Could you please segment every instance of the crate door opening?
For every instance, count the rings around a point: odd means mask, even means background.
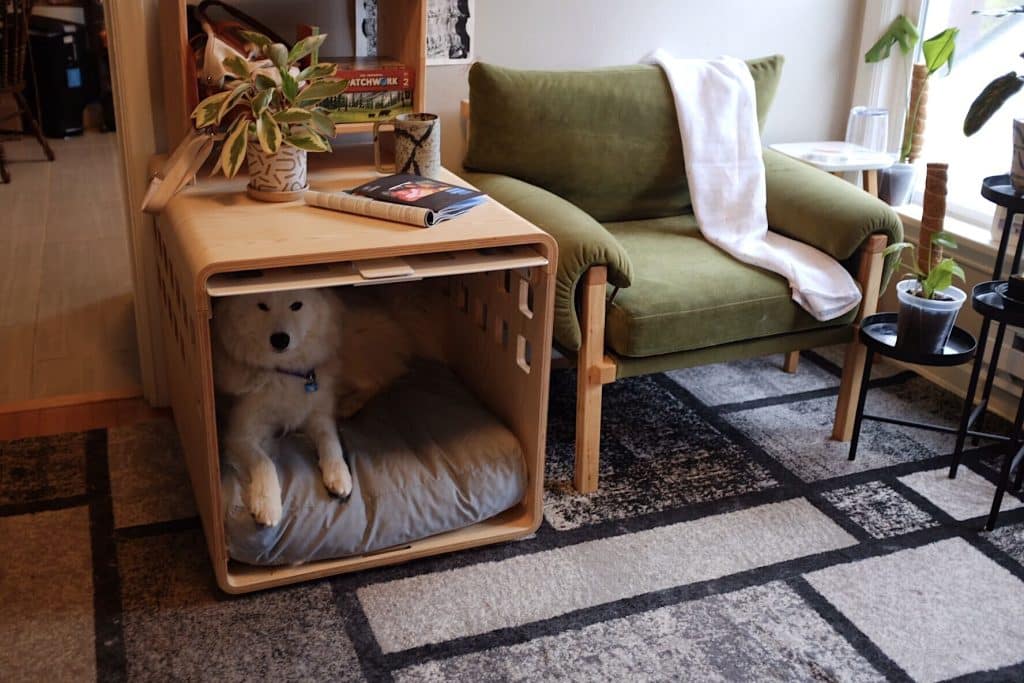
[[[250,565],[288,565],[373,553],[484,522],[506,524],[525,535],[535,528],[540,519],[546,364],[542,355],[544,326],[533,313],[542,281],[536,268],[459,275],[403,284],[267,292],[216,299],[211,327],[221,453],[221,483],[228,557]],[[319,414],[334,402],[338,415],[336,425],[352,492],[341,497],[331,422]]]

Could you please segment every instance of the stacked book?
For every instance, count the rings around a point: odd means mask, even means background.
[[[413,112],[413,90],[415,85],[413,71],[397,60],[385,57],[346,57],[342,58],[321,58],[321,62],[330,62],[336,65],[336,77],[348,80],[349,84],[345,91],[339,95],[323,101],[322,105],[329,110],[331,119],[336,123],[356,123],[390,119],[396,115]]]

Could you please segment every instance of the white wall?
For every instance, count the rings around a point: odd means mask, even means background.
[[[779,53],[786,57],[782,80],[764,132],[766,143],[843,138],[851,98],[865,0],[633,0],[476,0],[476,59],[511,67],[546,69],[567,69],[633,63],[658,46],[679,56],[710,57],[725,55],[750,58]],[[432,66],[427,73],[427,109],[444,117],[443,159],[446,165],[456,166],[463,153],[457,103],[468,96],[467,66]]]
[[[663,47],[680,56],[715,57],[727,54],[747,59],[779,53],[787,57],[782,81],[765,130],[766,143],[842,138],[851,101],[865,0],[477,0],[475,21],[476,59],[516,68],[567,69],[634,63],[656,47]],[[287,37],[292,37],[299,16],[330,34],[327,52],[344,53],[351,44],[351,4],[340,0],[320,1],[232,0],[237,5]],[[457,167],[463,155],[463,137],[458,114],[459,101],[468,97],[467,66],[434,66],[427,69],[427,109],[443,116],[443,158],[445,165]]]

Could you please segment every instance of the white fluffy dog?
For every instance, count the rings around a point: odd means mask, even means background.
[[[365,291],[347,291],[343,298],[333,290],[312,289],[228,297],[216,300],[213,318],[213,366],[216,391],[233,397],[226,420],[223,443],[225,459],[238,469],[245,483],[246,504],[257,523],[274,527],[282,516],[281,488],[276,469],[268,453],[271,440],[290,431],[304,431],[315,443],[324,484],[331,493],[347,500],[352,490],[352,477],[344,458],[335,419],[352,415],[379,391],[405,372],[413,348],[410,324],[420,324],[422,319],[400,323],[393,302],[399,299]]]

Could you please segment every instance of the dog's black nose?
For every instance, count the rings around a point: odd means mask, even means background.
[[[278,351],[284,351],[289,345],[290,341],[290,337],[287,333],[277,332],[270,335],[270,342],[274,349]]]

